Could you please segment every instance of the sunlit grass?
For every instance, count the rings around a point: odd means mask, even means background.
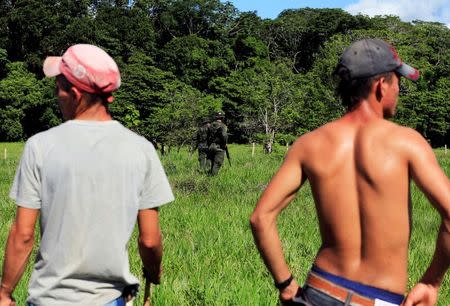
[[[252,146],[230,145],[232,167],[226,160],[218,176],[209,178],[198,171],[196,156],[190,157],[185,147],[178,152],[175,148],[162,160],[176,195],[176,201],[163,207],[160,212],[164,241],[164,273],[161,285],[153,288],[151,305],[277,305],[277,293],[272,284],[272,280],[263,264],[255,247],[248,223],[249,217],[262,191],[282,161],[286,151],[286,147],[279,147],[273,155],[265,155],[259,147],[252,158]],[[320,240],[311,191],[306,183],[295,200],[279,217],[279,228],[287,260],[299,282],[303,281],[320,244]],[[410,245],[409,288],[419,279],[429,263],[432,255],[438,226],[440,221],[439,216],[431,207],[414,185],[412,191],[413,207],[413,232]],[[0,210],[0,254],[2,261],[7,233],[15,211],[15,204],[7,197],[23,144],[0,144],[1,153],[0,172],[0,195],[2,204]],[[135,232],[130,247],[131,268],[136,275],[140,275],[141,265],[137,249]],[[26,288],[32,267],[30,263],[26,272],[15,293],[19,305],[23,305],[26,297]],[[450,278],[447,272],[441,291],[439,306],[447,306],[450,299]],[[450,172],[450,151],[446,156],[443,150],[437,150],[436,155],[448,176]],[[3,159],[4,147],[8,152],[7,160]],[[141,305],[143,293],[135,305]]]

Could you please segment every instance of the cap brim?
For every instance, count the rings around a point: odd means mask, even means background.
[[[43,64],[43,69],[45,76],[50,77],[54,77],[60,74],[61,74],[60,65],[61,65],[62,57],[58,57],[52,56],[46,58]]]
[[[417,81],[419,77],[420,74],[418,70],[404,63],[402,63],[396,70],[397,72],[406,78],[411,80],[413,81]]]

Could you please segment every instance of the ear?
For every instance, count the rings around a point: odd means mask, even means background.
[[[381,78],[377,80],[373,85],[374,88],[372,89],[375,91],[375,95],[377,99],[377,100],[379,103],[385,94],[386,90],[383,85],[385,82],[384,83],[384,78]]]
[[[82,93],[77,87],[73,86],[71,88],[71,93],[73,96],[75,101],[80,102],[82,97]]]

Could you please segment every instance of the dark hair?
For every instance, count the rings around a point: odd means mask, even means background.
[[[373,83],[383,77],[389,82],[393,81],[392,80],[392,76],[394,72],[389,72],[365,78],[361,78],[351,79],[350,75],[350,71],[344,66],[338,65],[335,70],[333,74],[339,76],[340,79],[336,90],[342,101],[342,104],[347,108],[345,109],[350,110],[357,106],[361,100],[367,98],[370,92]]]
[[[79,89],[85,97],[86,97],[89,104],[94,104],[99,102],[100,101],[106,108],[109,104],[107,101],[108,96],[109,98],[109,94],[97,94],[89,93],[83,90]],[[70,91],[70,90],[74,85],[63,75],[61,74],[56,77],[59,82],[60,82],[61,88],[65,91]]]

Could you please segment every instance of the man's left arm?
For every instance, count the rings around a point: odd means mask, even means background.
[[[34,244],[34,234],[36,221],[40,210],[21,207],[17,208],[16,216],[10,230],[6,246],[3,267],[3,272],[0,291],[0,305],[10,305],[12,301],[12,293],[17,285],[23,274],[30,255]]]
[[[434,305],[437,300],[439,288],[450,265],[450,182],[439,164],[431,147],[425,139],[417,131],[413,131],[404,138],[410,141],[408,148],[409,158],[409,170],[414,181],[419,188],[427,197],[430,202],[436,209],[439,213],[441,217],[441,222],[432,261],[419,282],[414,286],[404,302],[403,306],[420,305]]]

